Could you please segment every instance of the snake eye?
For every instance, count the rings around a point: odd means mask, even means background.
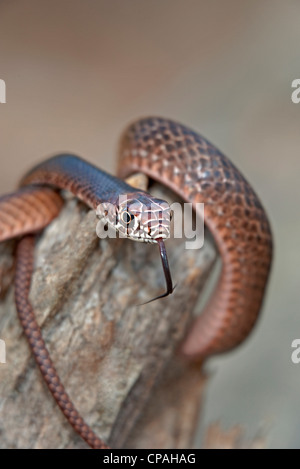
[[[122,223],[128,224],[134,219],[134,215],[127,211],[123,211],[121,215],[121,220],[124,222]]]

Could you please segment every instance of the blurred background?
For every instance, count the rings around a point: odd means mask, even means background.
[[[136,118],[153,114],[176,119],[196,129],[219,147],[241,169],[259,194],[270,216],[274,232],[276,253],[271,280],[261,320],[250,340],[236,351],[223,357],[211,359],[208,366],[211,376],[207,391],[202,426],[217,420],[226,428],[236,423],[243,424],[248,438],[256,436],[259,428],[266,433],[269,447],[300,448],[300,411],[299,406],[300,366],[291,362],[291,342],[300,336],[299,283],[300,252],[299,247],[300,106],[291,102],[291,81],[300,77],[300,3],[294,0],[202,0],[87,0],[83,1],[39,0],[0,0],[0,78],[5,80],[7,88],[7,104],[0,104],[1,150],[0,155],[0,194],[13,190],[21,176],[33,164],[54,152],[69,151],[79,154],[107,170],[114,172],[118,137],[128,122]]]

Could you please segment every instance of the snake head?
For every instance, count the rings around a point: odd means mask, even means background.
[[[174,291],[164,240],[170,237],[171,209],[167,202],[151,196],[146,193],[137,191],[112,198],[98,206],[96,212],[97,216],[118,233],[120,237],[125,237],[135,241],[145,242],[158,244],[163,268],[166,282],[166,292],[147,302],[148,303],[156,299],[166,297]]]
[[[122,195],[115,198],[111,198],[97,207],[97,213],[98,217],[103,219],[111,227],[118,232],[120,237],[125,237],[135,241],[154,243],[158,243],[158,239],[166,239],[170,237],[171,208],[167,202],[157,198],[153,197],[146,193],[142,192],[134,192]]]

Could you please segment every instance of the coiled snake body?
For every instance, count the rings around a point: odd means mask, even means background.
[[[170,120],[153,117],[137,121],[127,128],[121,139],[118,174],[122,179],[136,172],[144,172],[151,178],[167,186],[196,208],[199,201],[205,204],[205,222],[213,236],[221,256],[222,270],[216,289],[203,312],[195,321],[181,348],[183,354],[192,359],[202,358],[230,350],[242,342],[253,328],[260,310],[270,269],[272,254],[272,237],[267,216],[257,196],[249,184],[233,164],[217,148],[191,129]],[[28,298],[33,267],[34,234],[47,226],[60,211],[63,201],[57,189],[67,189],[93,209],[104,202],[104,216],[111,216],[105,208],[106,201],[115,204],[117,196],[127,194],[124,207],[116,206],[117,220],[121,229],[130,234],[130,223],[136,222],[140,226],[145,224],[140,206],[150,204],[160,206],[163,202],[133,188],[124,182],[71,155],[59,155],[38,165],[22,180],[20,191],[0,197],[0,241],[19,236],[15,281],[15,295],[18,314],[38,365],[49,388],[61,409],[73,427],[92,448],[107,448],[106,444],[95,435],[76,410],[59,379],[48,352]],[[145,240],[159,244],[167,282],[167,296],[173,289],[162,240],[169,235],[165,214],[169,215],[168,207],[155,212],[154,221],[143,230]]]

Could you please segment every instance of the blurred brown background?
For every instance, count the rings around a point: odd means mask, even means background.
[[[110,171],[114,170],[118,136],[126,124],[137,117],[154,114],[173,118],[193,127],[211,140],[232,159],[254,185],[270,215],[275,236],[276,256],[270,287],[261,322],[248,342],[232,354],[211,360],[208,367],[212,374],[205,406],[205,423],[220,419],[224,427],[236,423],[244,424],[249,437],[254,435],[258,427],[265,427],[270,447],[300,447],[300,412],[299,408],[300,366],[291,362],[291,341],[300,337],[299,286],[299,242],[300,106],[291,102],[291,81],[300,77],[299,29],[300,3],[296,1],[263,0],[150,0],[100,0],[72,1],[51,0],[1,1],[0,5],[0,78],[7,82],[7,104],[0,104],[1,147],[0,186],[1,194],[13,190],[19,178],[30,166],[46,156],[65,150],[74,152]]]

